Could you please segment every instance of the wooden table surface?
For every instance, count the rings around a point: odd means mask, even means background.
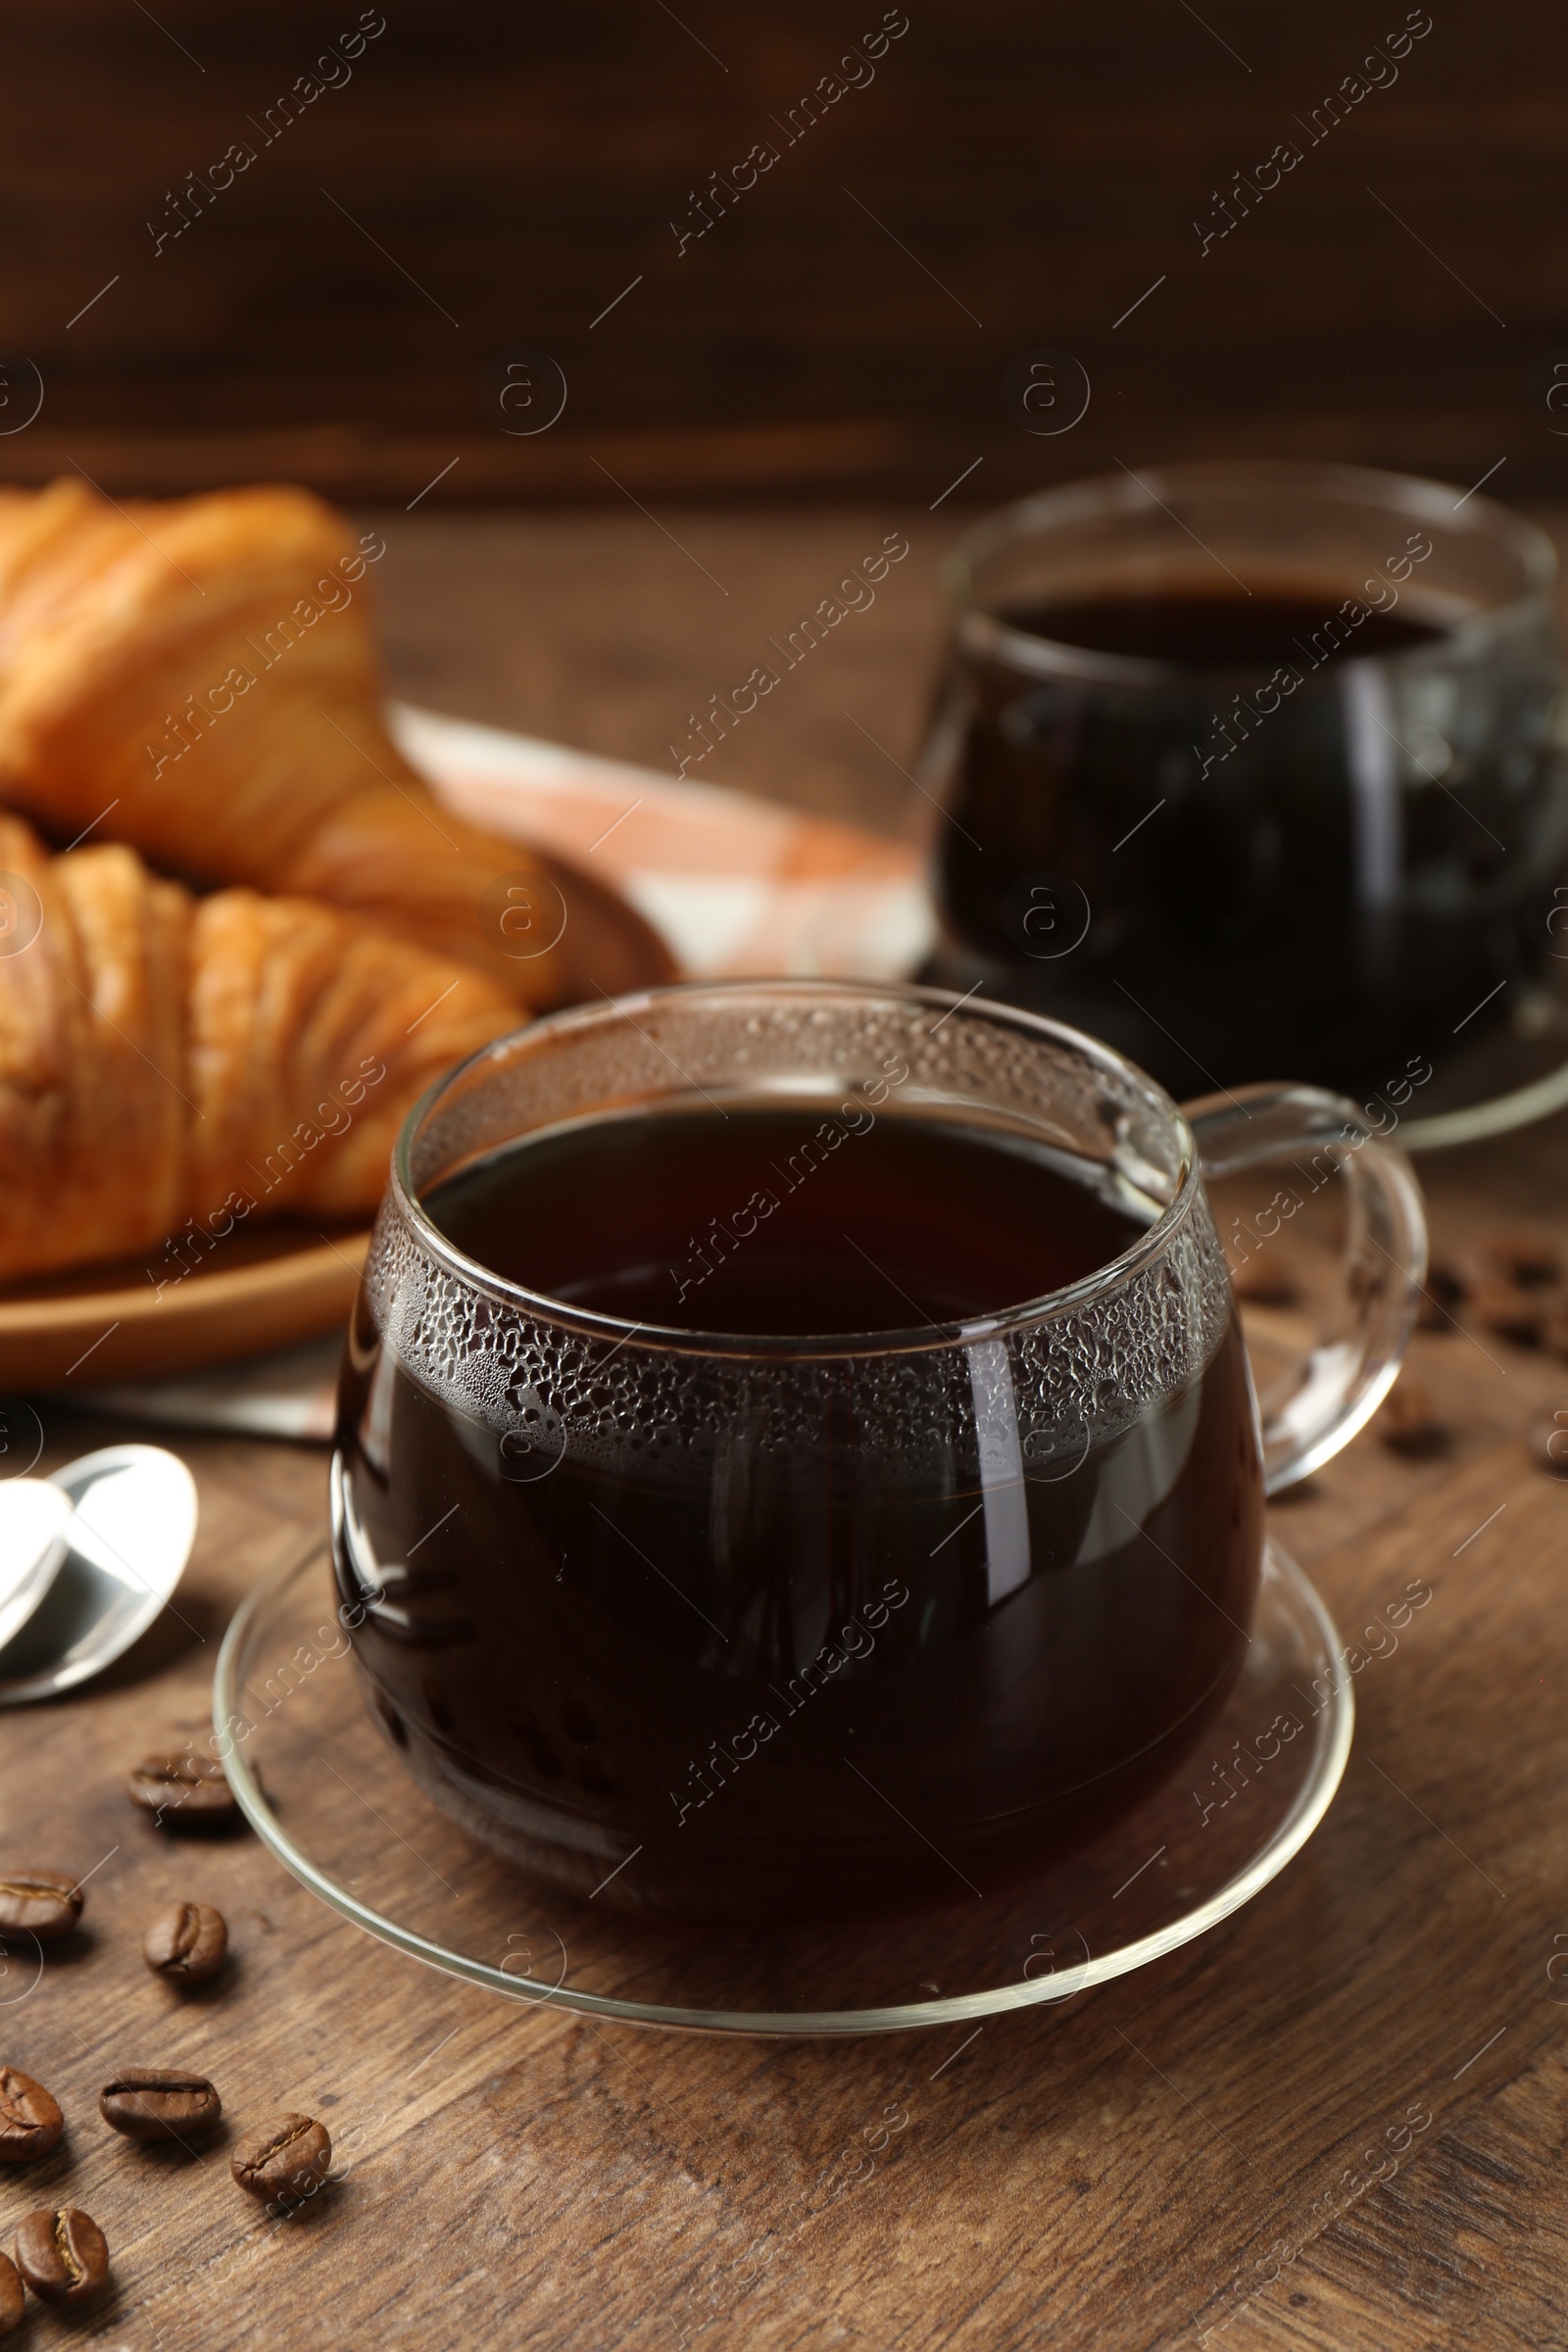
[[[155,2352],[246,2345],[449,2346],[1042,2346],[1408,2347],[1568,2343],[1568,1922],[1562,1793],[1568,1782],[1568,1490],[1532,1466],[1522,1432],[1534,1404],[1568,1393],[1568,1366],[1475,1330],[1418,1334],[1412,1361],[1455,1434],[1446,1459],[1401,1459],[1369,1432],[1272,1517],[1349,1638],[1417,1579],[1434,1597],[1356,1678],[1357,1740],[1340,1795],[1306,1851],[1262,1895],[1200,1942],[1069,2004],[961,2030],[848,2044],[717,2043],[601,2028],[495,1999],[396,1957],[330,1914],[247,1839],[192,1851],[130,1811],[121,1778],[144,1748],[203,1732],[217,1640],[246,1587],[321,1527],[327,1472],[319,1450],[206,1438],[178,1443],[200,1485],[202,1523],[178,1608],[88,1697],[0,1718],[6,1856],[90,1875],[85,1932],[41,1972],[11,1957],[0,1980],[1,2055],[55,2088],[71,2129],[61,2153],[0,2183],[0,2239],[35,2204],[79,2202],[109,2234],[117,2291],[74,2323],[35,2308],[30,2341],[90,2340]],[[386,585],[396,687],[415,699],[661,762],[693,702],[744,675],[758,643],[897,523],[914,551],[880,601],[803,663],[719,772],[801,801],[897,822],[938,624],[931,563],[953,521],[874,513],[659,516],[673,538],[626,515],[393,519]],[[160,2162],[112,2139],[95,2113],[110,2069],[142,2062],[210,2073],[238,2120],[292,2106],[324,2119],[348,2169],[305,2220],[275,2228],[232,2186],[222,2146]],[[1524,1217],[1567,1231],[1568,1120],[1423,1165],[1440,1244]],[[141,1966],[140,1929],[162,1902],[190,1891],[225,1910],[237,1952],[229,1977],[179,2004]],[[910,2121],[875,2173],[803,2224],[793,2217],[865,2119],[898,2100]],[[122,1432],[49,1411],[45,1468]],[[1407,2132],[1396,2171],[1368,2153]]]

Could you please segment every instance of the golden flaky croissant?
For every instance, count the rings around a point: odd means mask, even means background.
[[[318,899],[486,971],[519,1003],[536,1006],[663,977],[652,936],[601,887],[450,814],[397,751],[383,725],[367,575],[385,546],[302,489],[265,486],[167,502],[113,503],[70,477],[39,493],[0,490],[0,798],[66,842],[94,827],[136,846],[156,866],[207,883],[237,883]]]
[[[0,815],[0,1281],[144,1250],[182,1228],[202,1249],[248,1221],[282,1211],[331,1219],[370,1213],[381,1195],[395,1132],[414,1100],[448,1065],[517,1023],[515,1004],[479,973],[373,930],[321,905],[232,888],[196,902],[180,884],[155,877],[129,848],[104,844],[50,858],[26,824]]]

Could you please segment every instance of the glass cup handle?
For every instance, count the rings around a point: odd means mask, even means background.
[[[1420,1186],[1406,1156],[1384,1141],[1351,1101],[1317,1088],[1264,1083],[1184,1104],[1205,1179],[1220,1179],[1272,1160],[1291,1163],[1285,1179],[1248,1222],[1261,1244],[1283,1229],[1330,1173],[1342,1173],[1348,1187],[1348,1228],[1338,1292],[1327,1320],[1304,1357],[1288,1395],[1272,1402],[1262,1426],[1265,1492],[1272,1494],[1300,1480],[1334,1456],[1369,1419],[1397,1376],[1416,1312],[1427,1262],[1427,1232]]]

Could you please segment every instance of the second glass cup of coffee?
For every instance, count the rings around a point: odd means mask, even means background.
[[[1318,464],[1188,464],[1060,488],[993,514],[961,541],[946,564],[953,662],[927,752],[925,779],[944,808],[932,851],[944,939],[935,973],[1082,1025],[1128,1053],[1179,1096],[1289,1072],[1355,1094],[1412,1079],[1422,1094],[1411,1114],[1485,1103],[1568,1062],[1568,776],[1561,755],[1561,664],[1553,605],[1554,552],[1543,533],[1486,498],[1400,476]],[[1551,1105],[1532,1098],[1474,1126],[1499,1126]]]
[[[1161,1784],[1221,1708],[1246,1655],[1263,1547],[1263,1494],[1327,1459],[1369,1415],[1397,1370],[1425,1259],[1420,1198],[1406,1165],[1345,1102],[1316,1090],[1263,1085],[1181,1109],[1112,1048],[1028,1012],[931,991],[797,982],[683,986],[556,1015],[483,1051],[432,1090],[404,1128],[351,1329],[332,1479],[335,1568],[368,1696],[400,1757],[452,1817],[560,1889],[648,1913],[798,1919],[960,1902],[1088,1845]],[[1204,1179],[1291,1154],[1344,1180],[1352,1213],[1328,1329],[1259,1413]]]

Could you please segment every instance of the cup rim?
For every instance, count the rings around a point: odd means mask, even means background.
[[[1505,543],[1521,564],[1526,584],[1519,597],[1459,620],[1434,641],[1390,652],[1352,655],[1335,666],[1341,671],[1367,662],[1397,668],[1421,666],[1507,632],[1528,622],[1550,603],[1559,568],[1555,548],[1544,531],[1497,501],[1466,492],[1455,506],[1450,486],[1424,476],[1332,462],[1298,459],[1202,459],[1088,477],[1009,502],[972,523],[942,560],[939,578],[960,641],[976,653],[1036,674],[1136,686],[1168,687],[1200,678],[1245,674],[1245,665],[1211,668],[1169,659],[1096,651],[1014,628],[980,602],[972,577],[981,561],[1010,539],[1123,509],[1145,511],[1149,494],[1229,488],[1261,496],[1271,488],[1322,493],[1398,510],[1418,520]]]
[[[625,1348],[737,1360],[808,1362],[940,1351],[999,1338],[1065,1313],[1119,1287],[1162,1253],[1191,1211],[1203,1181],[1196,1142],[1182,1107],[1128,1056],[1070,1025],[1016,1006],[924,986],[819,979],[738,978],[675,983],[565,1008],[538,1019],[476,1050],[437,1079],[408,1111],[393,1148],[387,1198],[426,1251],[462,1282],[531,1317]],[[671,999],[737,998],[759,993],[912,1004],[976,1017],[1068,1047],[1144,1097],[1165,1118],[1180,1156],[1181,1174],[1161,1214],[1117,1255],[1069,1285],[975,1317],[934,1325],[839,1334],[754,1335],[646,1324],[563,1301],[497,1273],[460,1249],[426,1211],[413,1181],[411,1155],[419,1131],[447,1092],[487,1060],[500,1060],[522,1048],[635,1016]]]

